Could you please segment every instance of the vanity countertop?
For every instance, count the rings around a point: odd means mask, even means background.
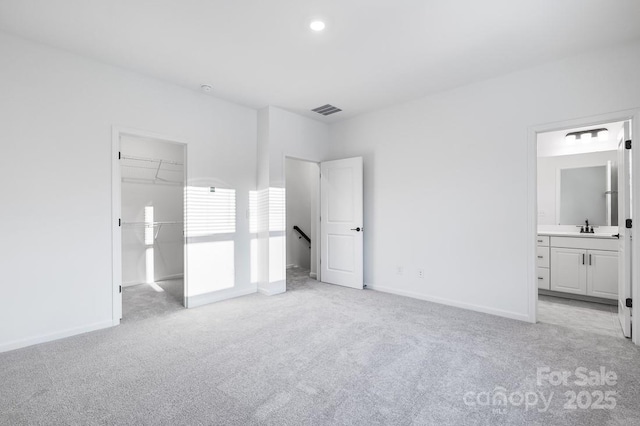
[[[618,239],[610,233],[584,233],[565,231],[539,231],[537,235],[551,236],[566,237],[589,238],[612,239]]]

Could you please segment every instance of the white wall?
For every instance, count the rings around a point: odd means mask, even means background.
[[[271,295],[286,292],[286,250],[285,219],[286,210],[284,197],[285,183],[285,156],[316,162],[326,160],[329,152],[329,130],[326,124],[272,106],[259,111],[258,148],[258,196],[259,200],[258,227],[259,276],[258,291]]]
[[[141,161],[133,161],[123,160],[121,164],[122,181],[121,192],[122,201],[121,211],[124,224],[122,228],[122,280],[124,286],[145,283],[147,278],[147,245],[145,241],[145,227],[140,225],[145,221],[145,207],[152,206],[154,211],[154,222],[177,222],[173,224],[166,224],[152,229],[156,237],[153,242],[153,281],[184,276],[184,238],[183,234],[184,208],[184,166],[162,165],[157,177],[174,182],[180,182],[180,185],[167,185],[160,181],[143,181],[155,177],[157,164]],[[121,139],[121,152],[124,157],[131,156],[141,158],[160,159],[185,165],[183,145],[160,141],[135,138],[126,136]],[[141,166],[149,169],[140,169]]]
[[[246,214],[250,190],[255,190],[257,114],[255,110],[218,100],[213,97],[79,57],[65,52],[0,34],[0,115],[2,122],[3,154],[0,158],[0,189],[7,204],[0,214],[1,235],[0,256],[3,268],[2,293],[0,302],[0,351],[112,325],[112,219],[111,208],[112,126],[142,129],[188,142],[188,184],[222,183],[237,190],[237,230],[231,238],[235,260],[235,285],[217,293],[210,300],[252,292],[257,288],[250,280],[250,238]],[[203,261],[189,264],[190,269],[216,264],[217,258],[207,258],[206,253]],[[211,279],[201,283],[201,287],[215,289],[215,281]]]
[[[385,109],[332,125],[330,129],[333,158],[363,155],[365,174],[365,280],[369,287],[519,319],[531,320],[527,273],[533,238],[528,228],[528,147],[528,129],[536,125],[640,107],[640,43],[624,47],[591,53],[459,88]],[[417,278],[417,268],[425,268],[425,279]],[[396,275],[396,266],[404,266],[404,275]]]
[[[558,225],[556,214],[557,212],[557,176],[558,170],[566,168],[571,168],[597,166],[602,166],[606,165],[608,161],[617,162],[617,151],[604,151],[594,153],[570,155],[566,155],[551,157],[538,157],[537,162],[538,207],[538,225]]]
[[[315,190],[318,184],[319,166],[315,163],[291,159],[286,159],[285,163],[286,185],[286,233],[287,251],[286,262],[287,266],[297,266],[311,270],[311,245],[294,230],[292,226],[296,225],[312,239],[312,243],[316,243],[316,238],[311,238],[314,227],[312,229],[312,199],[317,195]]]

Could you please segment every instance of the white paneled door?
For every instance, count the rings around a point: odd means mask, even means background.
[[[361,157],[352,158],[325,162],[321,163],[321,279],[325,282],[359,289],[363,287],[363,162]]]
[[[631,297],[631,229],[626,229],[626,220],[632,218],[631,203],[631,149],[628,149],[626,142],[630,139],[629,122],[626,122],[618,138],[618,212],[619,216],[618,225],[619,232],[618,269],[618,314],[623,333],[627,337],[631,337],[631,309],[626,306],[626,300]]]

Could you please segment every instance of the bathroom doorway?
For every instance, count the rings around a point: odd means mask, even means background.
[[[535,221],[534,299],[537,321],[586,332],[620,338],[632,337],[631,317],[632,283],[631,228],[627,228],[632,218],[632,161],[631,136],[634,114],[626,114],[610,119],[582,120],[539,128],[534,131],[536,155],[535,167],[536,177],[534,184],[536,198]]]

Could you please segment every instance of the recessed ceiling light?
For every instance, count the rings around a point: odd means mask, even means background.
[[[319,20],[315,20],[310,23],[310,28],[314,31],[319,32],[324,30],[326,25],[325,24],[324,22]]]
[[[202,91],[207,93],[211,91],[212,90],[212,86],[207,84],[203,84],[202,83],[201,88]]]

